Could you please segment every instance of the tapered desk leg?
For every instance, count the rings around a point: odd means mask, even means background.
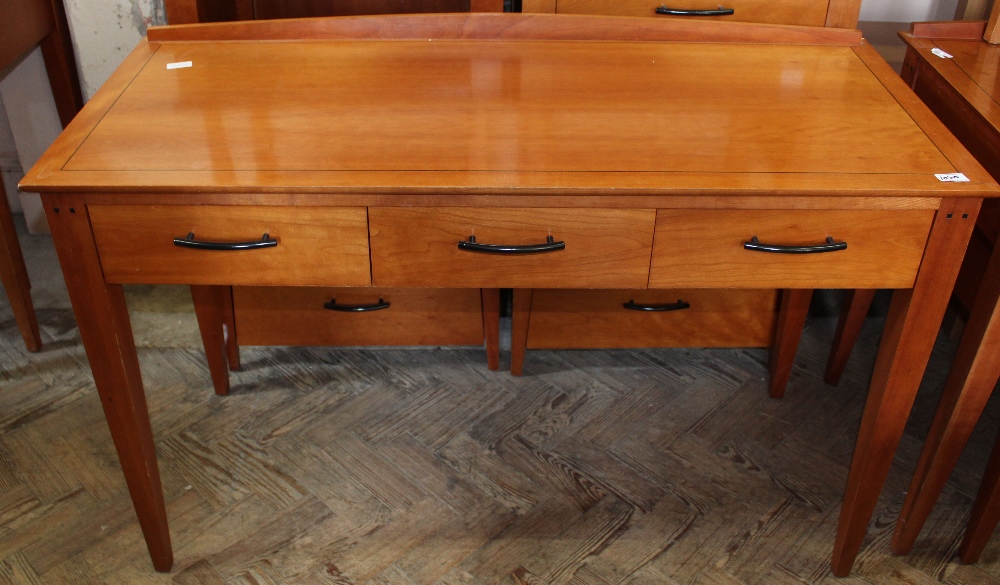
[[[78,198],[66,195],[45,195],[43,200],[53,239],[96,386],[144,537],[156,571],[169,571],[173,561],[170,538],[151,427],[130,323],[122,286],[105,283],[86,209]]]
[[[511,373],[516,376],[522,375],[526,348],[532,293],[532,289],[514,289],[512,303],[511,363]]]
[[[225,340],[228,365],[230,371],[240,371],[240,358],[238,341],[235,322],[235,315],[233,295],[233,287],[225,287],[227,290],[223,300],[225,304],[223,311],[224,320],[224,324],[226,328],[226,335]]]
[[[950,296],[980,206],[981,200],[943,199],[934,221],[914,288],[895,292],[890,307],[860,428],[843,501],[832,561],[833,573],[837,576],[847,576],[859,551],[922,377]]]
[[[495,371],[499,369],[499,331],[500,309],[500,289],[481,289],[485,342],[489,370]]]
[[[0,182],[0,279],[6,292],[17,324],[28,351],[37,353],[41,348],[41,341],[35,313],[30,294],[30,284],[12,216],[2,182]]]
[[[231,298],[231,289],[227,286],[212,286],[192,285],[190,288],[211,377],[216,395],[227,396],[229,392],[229,373],[227,355],[227,344],[223,328],[227,319],[227,308],[231,316],[231,302],[227,302],[227,297]]]
[[[846,291],[840,316],[828,360],[825,375],[826,384],[838,385],[877,291],[873,289],[855,289]]]
[[[1000,520],[1000,436],[998,436],[989,460],[970,518],[963,540],[957,552],[964,563],[973,563],[977,562]]]
[[[779,303],[779,312],[775,327],[774,341],[771,348],[769,364],[770,374],[769,393],[772,398],[782,398],[786,390],[813,293],[813,289],[783,289]]]
[[[991,256],[975,300],[964,332],[906,497],[895,532],[891,547],[896,554],[905,554],[909,552],[957,462],[1000,376],[1000,312],[997,304],[1000,299],[1000,252],[996,248]]]

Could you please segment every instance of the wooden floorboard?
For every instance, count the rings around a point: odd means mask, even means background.
[[[842,493],[880,332],[880,320],[870,319],[838,388],[822,383],[823,367],[835,324],[830,318],[810,319],[785,399],[768,399],[764,350],[529,351],[523,378],[487,370],[483,350],[399,349],[243,348],[243,371],[233,373],[231,396],[214,395],[185,290],[136,287],[129,292],[177,561],[172,574],[154,574],[141,538],[48,241],[44,236],[24,236],[44,344],[42,353],[27,354],[4,296],[0,306],[0,584],[29,583],[234,585],[290,584],[423,585],[611,585],[1000,584],[1000,541],[992,543],[977,566],[961,566],[954,556],[1000,416],[1000,403],[993,401],[911,556],[892,558],[887,545],[956,343],[941,336],[856,569],[850,579],[834,580],[828,568]]]

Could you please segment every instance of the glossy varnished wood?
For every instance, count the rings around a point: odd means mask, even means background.
[[[367,217],[365,208],[245,207],[237,209],[209,206],[91,206],[90,214],[106,280],[119,283],[234,284],[362,286],[370,285]],[[185,238],[192,232],[196,240],[222,242],[246,242],[260,240],[265,234],[279,242],[272,248],[230,251],[197,250],[175,246],[174,238]]]
[[[13,218],[3,185],[0,183],[0,278],[26,347],[29,351],[36,352],[41,349],[41,340],[34,308],[31,297],[31,286],[18,239]]]
[[[853,289],[845,292],[840,318],[828,358],[824,379],[828,384],[837,385],[842,375],[874,298],[876,289]]]
[[[734,9],[734,14],[726,16],[702,17],[693,16],[681,17],[673,17],[656,14],[655,9],[662,4],[653,0],[557,0],[555,10],[558,14],[604,14],[618,16],[643,16],[663,18],[675,18],[687,20],[726,20],[824,27],[827,20],[828,0],[781,0],[773,1],[739,0],[728,0],[722,3],[722,7]],[[720,6],[719,2],[710,0],[679,0],[668,5],[672,8],[691,10],[713,10]]]
[[[644,287],[648,280],[650,251],[652,247],[654,210],[618,210],[525,208],[521,209],[425,208],[370,208],[370,224],[373,285],[380,286],[544,287],[557,289],[569,281],[588,288]],[[564,249],[546,253],[505,255],[480,253],[459,249],[458,242],[468,240],[471,235],[481,244],[514,245],[544,244],[549,236],[566,244]]]
[[[771,343],[776,297],[774,290],[593,290],[539,289],[532,292],[527,342],[527,348],[607,348],[666,347],[766,347]],[[623,305],[631,301],[641,305],[677,303],[680,299],[689,304],[690,308],[675,311],[659,312],[628,310]]]
[[[769,395],[773,398],[782,398],[787,387],[799,342],[808,312],[813,289],[782,289],[780,296],[777,319],[775,323],[774,343],[771,348],[769,359]]]
[[[62,191],[89,205],[139,206],[160,194],[165,206],[206,205],[222,207],[226,216],[313,201],[317,208],[369,207],[375,284],[398,273],[439,286],[516,286],[587,287],[604,277],[609,286],[649,286],[620,278],[642,276],[637,257],[649,253],[653,210],[709,209],[720,218],[707,228],[723,230],[727,213],[748,206],[775,212],[801,207],[833,212],[852,210],[862,219],[894,197],[931,211],[906,211],[925,218],[940,205],[915,279],[903,284],[893,272],[874,286],[910,286],[897,293],[871,389],[844,502],[834,562],[838,575],[848,572],[863,538],[923,368],[981,197],[998,194],[995,183],[869,47],[843,31],[734,23],[679,24],[655,19],[505,15],[443,15],[196,27],[153,33],[156,39],[140,46],[23,182],[54,202]],[[469,217],[485,218],[511,233],[532,231],[531,244],[550,235],[549,226],[584,224],[593,236],[629,241],[627,260],[594,244],[579,268],[569,265],[523,277],[517,264],[483,271],[481,282],[458,284],[463,268],[446,261],[432,266],[455,279],[413,271],[412,264],[439,243],[450,251],[471,234]],[[84,339],[97,368],[134,368],[134,347],[101,347],[128,334],[119,326],[113,336]],[[532,289],[515,288],[511,370],[521,372]],[[462,219],[425,242],[397,235],[418,224],[434,233],[433,221],[377,223],[386,208],[412,218]],[[95,258],[88,264],[63,263],[70,276],[112,290]],[[128,468],[125,474],[146,493],[157,491],[156,473]],[[78,310],[120,306],[105,290],[93,301],[80,299]],[[625,230],[586,218],[646,218]],[[933,173],[963,171],[969,183],[940,183]],[[388,247],[377,253],[377,240],[397,238],[404,255]],[[136,429],[149,428],[140,412],[123,419]],[[282,42],[226,42],[255,34]],[[162,514],[162,505],[136,500],[138,509]],[[567,238],[567,250],[588,250],[588,243]],[[165,64],[190,59],[192,68],[167,70]],[[59,234],[63,247],[86,238]],[[296,284],[314,284],[327,267]],[[916,229],[903,231],[903,240],[921,239]],[[122,391],[100,380],[101,393]],[[406,262],[384,264],[392,256],[407,257]],[[542,221],[524,211],[545,210]],[[740,288],[738,272],[726,286]]]
[[[913,288],[894,292],[870,388],[840,517],[832,564],[834,575],[847,576],[859,550],[880,491],[872,488],[884,481],[900,438],[948,301],[948,292],[952,288],[980,206],[980,201],[956,199],[943,201],[930,233],[920,272]]]
[[[154,567],[160,571],[168,571],[174,561],[156,455],[142,381],[122,286],[104,282],[101,273],[99,252],[95,246],[84,199],[72,196],[45,197],[45,210],[80,332],[118,456]]]
[[[484,344],[484,331],[481,295],[479,289],[417,289],[288,287],[234,287],[234,300],[239,338],[242,345],[317,346],[388,346],[447,345],[474,346]],[[383,300],[390,305],[387,309],[368,312],[338,312],[324,309],[324,304],[334,301],[342,305],[373,305]]]
[[[810,283],[829,288],[867,287],[907,288],[912,286],[923,252],[933,213],[920,211],[898,213],[830,211],[800,212],[774,211],[746,211],[658,210],[656,222],[656,236],[650,271],[650,286],[658,288],[701,286],[722,287],[746,286],[763,287],[807,287]],[[743,245],[756,236],[761,243],[791,246],[812,246],[826,244],[828,237],[848,244],[845,250],[811,254],[784,254],[746,250]]]

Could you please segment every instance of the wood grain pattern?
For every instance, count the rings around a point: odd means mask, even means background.
[[[740,286],[763,287],[804,287],[810,284],[833,288],[907,288],[912,286],[923,252],[932,214],[918,211],[893,214],[878,212],[752,212],[748,211],[722,212],[658,210],[649,286],[656,288],[685,287],[731,287]],[[744,250],[743,244],[755,236],[763,243],[786,245],[817,245],[825,243],[828,236],[848,243],[846,250],[817,254],[777,254]]]
[[[856,29],[858,22],[861,4],[861,0],[830,0],[825,25],[827,27],[847,29]]]
[[[686,21],[699,20],[711,20],[767,23],[823,27],[827,21],[828,1],[779,0],[774,2],[751,0],[726,0],[721,6],[734,9],[735,13],[729,16],[701,17],[673,17],[656,14],[655,9],[662,4],[651,0],[557,0],[555,12],[562,14],[602,14],[618,16],[642,16],[664,18],[678,18]],[[706,0],[681,0],[667,4],[672,8],[691,10],[709,10],[718,8],[720,3]]]
[[[213,385],[216,394],[222,396],[229,395],[229,372],[227,340],[224,325],[227,319],[226,309],[231,307],[231,303],[227,303],[225,297],[232,294],[230,286],[209,286],[199,285],[190,287],[194,307]]]
[[[648,278],[650,252],[653,236],[654,210],[599,210],[416,208],[373,208],[369,211],[372,255],[372,275],[375,286],[557,287],[571,281],[588,288],[644,287]],[[548,253],[513,255],[482,254],[459,249],[457,244],[473,235],[482,244],[519,245],[544,244],[548,236],[565,243],[565,249]]]
[[[484,341],[482,298],[479,289],[432,289],[338,288],[234,287],[235,319],[241,345],[320,346],[395,346],[439,345],[482,346]],[[324,304],[335,300],[336,304],[367,305],[376,303],[381,299],[390,304],[388,309],[359,313],[342,313],[323,309]]]
[[[983,34],[983,39],[992,44],[1000,43],[1000,30],[998,30],[998,22],[1000,22],[1000,10],[995,2],[991,10],[987,24]]]
[[[927,38],[973,40],[977,41],[983,38],[986,23],[979,21],[938,21],[936,22],[916,22],[911,25],[910,34],[914,38]]]
[[[952,289],[981,202],[972,200],[946,200],[937,214],[928,241],[919,276],[913,289],[898,291],[894,293],[860,429],[839,523],[832,564],[834,575],[847,576],[860,548],[881,489],[874,486],[883,483],[900,438],[940,322],[947,304],[947,297],[931,291]]]
[[[105,276],[109,282],[124,283],[130,282],[227,285],[234,284],[366,286],[370,284],[367,216],[365,208],[230,208],[206,206],[91,206],[90,213]],[[257,250],[225,251],[194,250],[174,246],[174,238],[184,238],[192,232],[199,241],[242,242],[260,240],[264,233],[279,241],[276,247]]]
[[[775,290],[636,290],[584,291],[580,290],[540,289],[532,293],[527,343],[527,348],[613,348],[658,347],[768,347],[771,342],[776,300]],[[653,312],[626,310],[622,304],[632,301],[638,304],[675,304],[679,299],[689,303],[690,309],[667,312]]]
[[[32,0],[8,0],[0,8],[0,22],[4,23],[0,37],[0,69],[4,69],[23,55],[47,36],[54,26],[53,15],[48,1]],[[6,23],[18,23],[14,27]]]
[[[34,308],[31,297],[31,286],[18,239],[12,215],[3,185],[0,183],[0,278],[25,345],[29,351],[36,352],[40,350],[42,345]]]
[[[769,359],[769,394],[771,398],[782,398],[785,393],[794,363],[802,331],[804,326],[813,292],[812,289],[783,289],[780,294],[777,318],[774,325],[774,342],[771,348]]]
[[[985,272],[958,349],[930,430],[915,471],[892,541],[893,550],[903,555],[910,550],[954,467],[1000,376],[1000,355],[996,348],[1000,345],[1000,321],[997,314],[1000,304],[1000,254],[993,253]]]
[[[824,376],[826,383],[836,386],[840,380],[874,298],[876,290],[872,289],[853,289],[845,292],[841,313],[831,347]]]
[[[99,253],[94,242],[84,203],[80,198],[55,197],[45,200],[46,216],[56,242],[55,246],[62,266],[86,266],[85,270],[64,272],[74,305],[81,337],[85,343],[91,368],[121,465],[154,567],[161,571],[169,570],[173,562],[173,557],[164,501],[149,418],[125,300],[121,286],[106,283],[99,277],[101,273]]]

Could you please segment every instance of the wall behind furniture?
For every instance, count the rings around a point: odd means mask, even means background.
[[[897,22],[908,22],[931,20],[950,20],[954,18],[959,0],[863,0],[859,20],[864,21]]]

